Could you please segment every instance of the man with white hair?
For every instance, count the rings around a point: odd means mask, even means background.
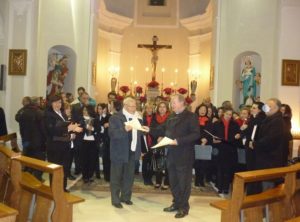
[[[173,202],[171,206],[163,209],[166,212],[172,212],[177,211],[175,218],[182,218],[189,214],[189,199],[191,191],[192,175],[193,164],[195,159],[195,153],[194,146],[197,140],[200,139],[200,132],[198,124],[198,120],[195,114],[187,110],[185,103],[185,99],[181,94],[177,94],[173,96],[172,95],[171,104],[173,112],[166,121],[165,124],[157,128],[151,128],[150,134],[161,137],[165,136],[173,140],[171,144],[167,148],[167,167],[169,174],[169,178],[170,186],[173,198]]]
[[[135,160],[139,160],[141,153],[141,137],[142,133],[128,125],[125,125],[125,122],[132,120],[136,118],[142,123],[142,118],[136,110],[137,107],[136,102],[132,97],[126,97],[123,102],[123,109],[118,112],[113,114],[109,120],[110,153],[111,163],[111,172],[110,179],[111,197],[112,205],[117,208],[121,208],[123,207],[121,203],[122,202],[128,205],[132,205],[133,204],[131,200],[132,192],[132,188],[134,180]]]
[[[285,149],[288,149],[287,142],[287,131],[285,127],[284,122],[282,115],[280,111],[281,104],[280,100],[274,98],[270,98],[262,108],[266,115],[267,116],[260,126],[256,139],[252,142],[249,143],[249,147],[253,149],[255,154],[255,169],[265,169],[278,167],[282,167],[287,165],[287,157],[285,157],[286,153]],[[273,187],[277,183],[266,183],[264,182],[262,187],[257,190],[257,192]]]

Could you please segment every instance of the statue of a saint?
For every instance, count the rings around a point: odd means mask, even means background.
[[[248,105],[252,105],[252,104],[256,97],[256,72],[255,67],[252,66],[251,58],[248,55],[245,60],[245,65],[243,69],[241,74],[240,81],[242,83],[241,87],[242,93],[242,100],[244,104]]]

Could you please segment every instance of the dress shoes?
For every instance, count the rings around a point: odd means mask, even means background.
[[[175,216],[175,218],[182,218],[186,216],[187,215],[189,214],[187,213],[182,210],[178,210],[178,211]]]
[[[71,180],[77,180],[75,179],[77,178],[72,175],[68,176],[68,179]]]
[[[133,202],[130,200],[126,200],[128,201],[121,201],[121,202],[126,204],[127,205],[133,205]]]
[[[163,209],[164,212],[173,212],[178,210],[178,208],[174,206],[174,204],[171,205],[171,206]]]
[[[70,193],[70,190],[66,189],[63,190],[65,191],[63,192]]]
[[[115,208],[119,208],[119,209],[123,208],[122,204],[120,203],[115,203],[117,204],[112,204]]]

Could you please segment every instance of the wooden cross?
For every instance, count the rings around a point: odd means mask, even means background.
[[[156,79],[156,71],[158,59],[158,51],[161,49],[172,49],[172,45],[159,45],[157,44],[158,40],[158,38],[157,36],[153,36],[152,38],[153,44],[138,44],[138,48],[144,48],[150,50],[152,54],[151,62],[152,64],[152,81],[155,81]]]

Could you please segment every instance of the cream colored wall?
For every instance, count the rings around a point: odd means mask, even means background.
[[[78,86],[83,86],[87,88],[88,84],[88,75],[91,71],[89,62],[90,56],[89,48],[90,36],[90,1],[72,0],[45,0],[40,1],[39,12],[38,37],[38,44],[37,73],[39,73],[38,80],[39,83],[38,88],[38,92],[41,96],[45,94],[48,50],[55,45],[65,45],[71,48],[75,51],[77,58],[76,73],[73,74],[75,79],[75,87],[74,92]]]
[[[278,72],[278,81],[276,85],[278,88],[278,96],[282,102],[290,105],[292,109],[293,114],[292,125],[293,129],[300,131],[300,86],[281,86],[281,73],[282,59],[291,59],[300,60],[300,41],[299,43],[300,35],[299,23],[300,19],[300,2],[293,0],[284,0],[281,10],[281,17],[280,26],[281,28],[279,46]]]
[[[233,87],[235,87],[233,75],[233,63],[236,56],[245,51],[253,51],[258,53],[262,59],[262,74],[261,97],[263,101],[272,96],[277,96],[277,77],[278,67],[276,66],[277,56],[278,32],[279,4],[279,0],[254,0],[250,1],[246,0],[215,0],[219,3],[220,11],[220,15],[216,14],[214,26],[218,25],[218,20],[220,17],[220,26],[219,35],[214,43],[215,45],[220,44],[215,49],[212,63],[216,65],[216,81],[214,93],[214,100],[219,106],[225,100],[232,100],[233,96]],[[218,27],[214,27],[214,31],[218,33]]]
[[[108,73],[109,65],[109,61],[108,57],[110,45],[109,40],[104,38],[98,35],[97,59],[97,70],[96,91],[95,95],[96,94],[95,98],[98,102],[102,102],[106,103],[107,101],[107,93],[111,91],[110,88],[110,77]]]
[[[159,38],[158,44],[168,44],[172,45],[173,49],[163,49],[158,52],[159,58],[157,68],[157,81],[161,83],[163,80],[163,88],[171,86],[171,83],[174,83],[174,88],[179,88],[181,87],[188,88],[188,77],[190,81],[194,79],[193,76],[188,76],[187,69],[196,70],[201,74],[197,77],[198,85],[196,93],[198,99],[194,102],[193,107],[199,104],[209,93],[209,77],[210,63],[211,45],[210,34],[205,37],[200,37],[200,42],[197,46],[196,52],[199,52],[199,59],[191,63],[189,60],[190,53],[189,48],[189,35],[186,29],[182,28],[176,29],[164,29],[128,27],[123,34],[121,45],[120,68],[120,73],[118,78],[120,86],[124,85],[131,86],[136,81],[138,85],[142,86],[144,90],[147,83],[151,82],[151,59],[152,55],[150,51],[142,48],[137,48],[137,44],[152,44],[152,35],[157,35]],[[106,95],[111,90],[110,85],[110,77],[108,70],[111,64],[117,63],[110,61],[109,54],[111,41],[108,36],[102,37],[100,31],[100,36],[98,40],[98,64],[97,91],[97,100],[106,101]],[[164,67],[166,70],[163,76],[161,70]],[[145,70],[146,66],[150,69],[147,74]],[[177,75],[174,72],[177,67],[179,71]],[[129,69],[133,66],[133,72]]]

